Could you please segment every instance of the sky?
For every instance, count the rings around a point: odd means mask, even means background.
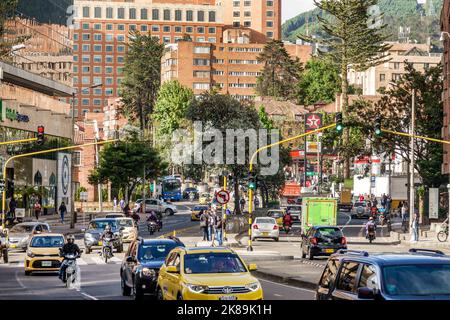
[[[310,10],[314,8],[314,1],[312,0],[282,0],[282,20],[283,22],[303,12]]]

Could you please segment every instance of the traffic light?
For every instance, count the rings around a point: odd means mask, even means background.
[[[249,174],[248,183],[248,188],[252,190],[255,190],[256,188],[256,176],[254,172],[250,172]]]
[[[382,135],[381,122],[381,117],[377,117],[375,120],[375,124],[374,129],[375,135],[379,137]]]
[[[335,117],[336,127],[336,131],[340,134],[341,134],[344,128],[342,114],[341,112],[337,112]]]
[[[37,131],[37,144],[39,145],[43,145],[44,143],[44,133],[45,129],[44,126],[38,126]]]

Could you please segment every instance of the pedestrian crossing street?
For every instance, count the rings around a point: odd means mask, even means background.
[[[93,253],[95,254],[84,255],[83,254],[81,258],[77,259],[77,263],[79,266],[90,265],[105,265],[105,263],[101,256],[98,256],[100,255]],[[10,262],[6,264],[2,264],[2,266],[17,268],[23,268],[24,266],[24,259],[19,260],[15,259],[14,261],[10,261]],[[110,259],[108,259],[108,264],[121,264],[123,260],[124,254],[115,254],[115,256]]]

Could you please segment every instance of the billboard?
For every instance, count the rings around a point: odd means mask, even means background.
[[[62,201],[64,201],[68,210],[68,213],[71,213],[72,189],[72,179],[71,166],[72,162],[71,154],[65,153],[58,153],[58,164],[57,187],[57,203],[56,205],[58,208]]]

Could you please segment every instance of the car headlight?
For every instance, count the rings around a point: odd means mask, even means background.
[[[256,282],[252,283],[246,286],[248,289],[254,292],[258,290],[259,288],[260,290],[260,286],[259,282]]]
[[[200,285],[190,284],[186,284],[186,286],[191,292],[196,293],[201,293],[209,288],[207,287],[209,286]]]
[[[156,275],[156,272],[152,269],[147,268],[143,268],[142,271],[141,271],[144,276],[152,277]]]
[[[85,233],[85,239],[92,240],[94,240],[94,236],[93,235],[89,233]]]
[[[31,258],[34,258],[35,256],[31,251],[27,251],[27,256]]]

